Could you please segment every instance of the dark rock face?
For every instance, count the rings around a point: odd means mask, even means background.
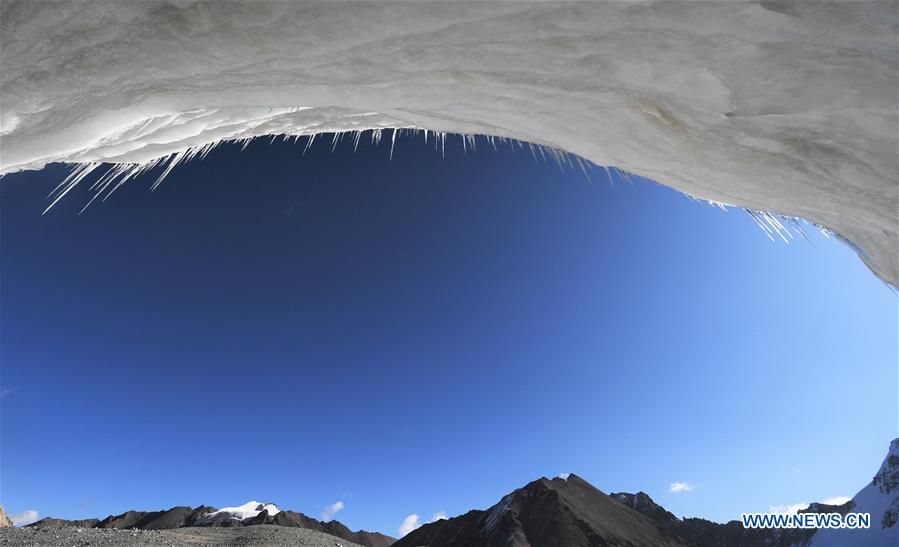
[[[137,523],[145,519],[147,512],[132,511],[128,511],[124,513],[116,516],[110,515],[99,522],[96,526],[98,528],[109,528],[124,529],[136,527]]]
[[[876,487],[883,493],[888,495],[892,493],[892,500],[879,517],[879,522],[882,527],[887,528],[895,526],[899,520],[899,439],[894,439],[891,444],[890,451],[887,456],[880,469],[873,479],[872,483]]]
[[[690,543],[699,547],[749,547],[753,546],[780,547],[787,547],[795,545],[806,545],[815,530],[773,529],[744,529],[742,522],[734,520],[725,524],[721,524],[698,518],[687,518],[682,521],[681,525],[672,530]]]
[[[99,519],[93,518],[90,519],[74,520],[59,519],[48,517],[24,526],[31,528],[43,528],[66,527],[70,527],[89,528],[93,527],[100,522]]]
[[[889,493],[898,488],[899,488],[899,455],[890,452],[881,468],[873,479],[873,483],[881,489],[884,493]],[[899,438],[892,443],[896,445]]]
[[[152,530],[171,529],[195,525],[201,516],[214,510],[210,507],[202,506],[195,509],[185,506],[179,506],[163,511],[147,512],[129,511],[117,516],[111,515],[96,524],[96,528],[139,529]]]
[[[838,513],[844,516],[853,509],[855,505],[853,501],[850,500],[840,505],[833,505],[815,502],[810,504],[808,508],[799,510],[798,513]]]
[[[316,520],[301,513],[290,511],[281,511],[273,516],[269,516],[266,510],[242,525],[265,524],[271,524],[289,527],[297,527],[315,530],[338,537],[356,543],[372,547],[386,547],[394,543],[394,538],[375,532],[362,531],[354,532],[338,521],[325,522]]]
[[[482,546],[486,547],[517,546],[563,547],[574,546],[681,546],[689,544],[662,528],[650,518],[603,493],[576,475],[571,475],[566,479],[539,479],[507,495],[498,503],[486,511],[472,511],[462,516],[425,525],[396,542],[395,547],[427,545],[432,547],[449,546]]]
[[[680,519],[657,504],[646,494],[639,492],[637,494],[621,493],[612,494],[611,497],[650,518],[663,530],[676,536],[686,543],[698,547],[749,547],[753,546],[776,547],[785,547],[808,544],[815,530],[783,529],[744,529],[741,522],[736,520],[721,524],[699,518],[690,518]],[[817,503],[813,503],[806,509],[799,511],[803,513],[840,513],[844,515],[852,509],[852,501],[839,506]]]
[[[655,522],[660,525],[668,527],[680,522],[680,519],[653,501],[648,495],[641,491],[635,494],[625,493],[616,493],[610,494],[611,497],[640,513],[650,518]]]

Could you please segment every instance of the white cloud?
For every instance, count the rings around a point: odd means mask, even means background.
[[[793,504],[779,505],[769,506],[769,512],[781,514],[795,514],[800,510],[808,509],[810,503],[795,503]],[[835,496],[824,499],[821,503],[829,505],[840,505],[852,499],[847,496]]]
[[[782,514],[794,514],[809,507],[809,503],[796,503],[794,504],[769,506],[769,512],[773,513]]]
[[[559,478],[567,481],[571,474],[569,473],[562,473],[556,476]]]
[[[402,537],[406,535],[412,531],[420,527],[419,516],[416,514],[409,514],[403,521],[401,525],[398,530],[400,537]]]
[[[418,528],[422,525],[418,514],[409,514],[404,520],[398,531],[401,537]],[[433,523],[442,520],[446,520],[448,518],[445,512],[441,510],[433,514],[431,518],[427,523]]]
[[[38,520],[39,516],[39,512],[35,510],[28,510],[21,513],[10,515],[10,518],[16,526],[23,526],[34,522]]]
[[[852,498],[848,496],[837,496],[833,497],[827,498],[821,503],[829,505],[841,505],[851,500]]]
[[[685,493],[690,492],[694,490],[694,485],[688,484],[690,483],[676,481],[670,484],[669,489],[669,493]]]
[[[332,520],[334,515],[345,507],[343,501],[338,501],[333,504],[326,507],[321,514],[322,520],[326,522]]]

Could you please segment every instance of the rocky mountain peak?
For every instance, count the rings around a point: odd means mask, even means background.
[[[656,522],[665,525],[672,525],[680,522],[680,519],[652,500],[650,496],[641,491],[634,494],[624,492],[610,494],[611,497],[617,501],[652,519]]]
[[[879,488],[883,493],[888,494],[899,488],[899,437],[891,442],[889,451],[878,472],[873,479],[873,484]]]
[[[4,528],[13,526],[13,522],[7,515],[4,510],[2,505],[0,505],[0,528]]]

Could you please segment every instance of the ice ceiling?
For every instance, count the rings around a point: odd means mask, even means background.
[[[0,173],[41,168],[51,161],[81,164],[70,183],[105,161],[113,164],[112,187],[145,168],[165,169],[222,141],[274,134],[294,135],[382,128],[421,128],[443,133],[481,134],[522,140],[573,153],[599,165],[612,165],[708,200],[809,219],[851,240],[874,273],[895,286],[899,283],[899,94],[897,36],[899,2],[770,1],[744,2],[587,2],[567,4],[421,2],[417,3],[165,2],[2,2],[0,42]]]

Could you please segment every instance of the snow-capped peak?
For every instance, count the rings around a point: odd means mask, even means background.
[[[234,507],[226,507],[210,513],[204,516],[202,522],[208,524],[219,521],[230,520],[238,520],[242,521],[256,517],[263,511],[267,511],[270,517],[280,512],[277,506],[273,504],[266,504],[255,501],[251,501],[242,505]]]
[[[873,480],[852,498],[852,512],[871,514],[870,529],[857,530],[847,529],[823,529],[816,532],[810,544],[817,547],[828,545],[896,545],[896,541],[899,536],[899,466],[899,439],[893,439],[887,456]]]

